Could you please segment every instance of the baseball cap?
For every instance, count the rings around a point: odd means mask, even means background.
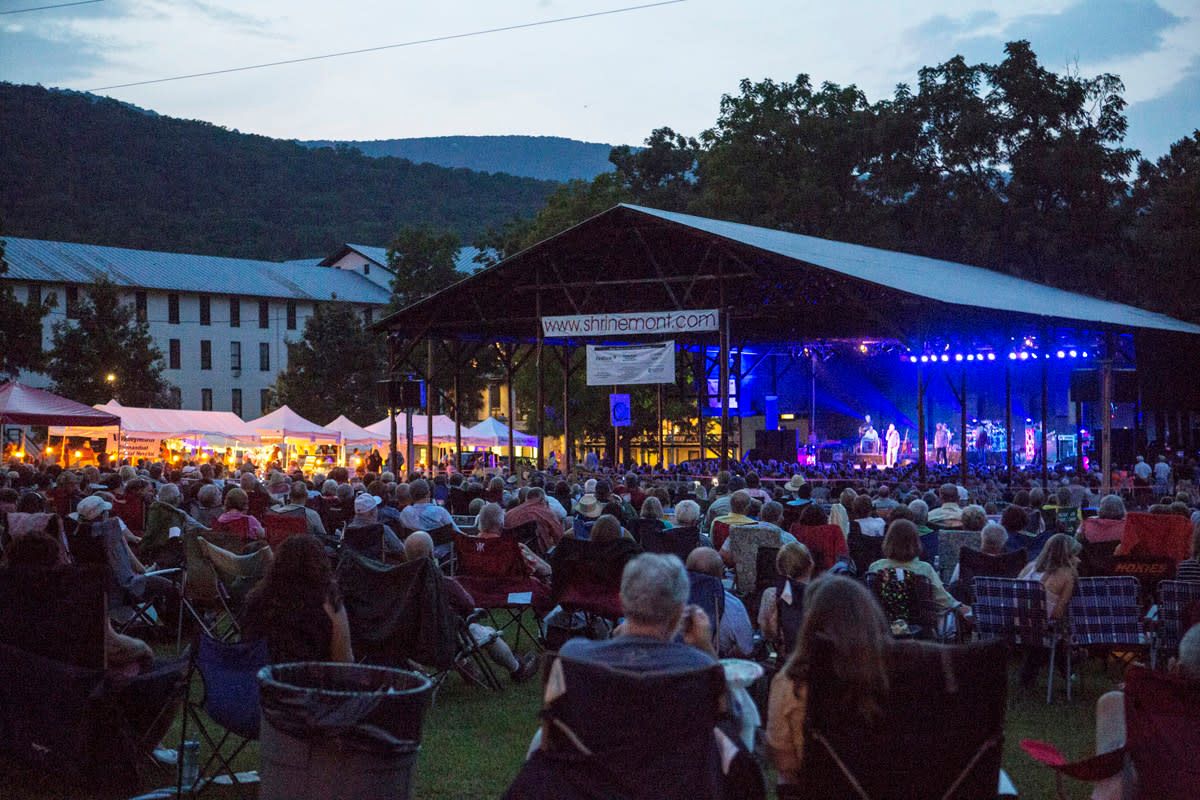
[[[381,503],[381,498],[363,492],[356,497],[354,505],[355,514],[363,514],[369,512]]]
[[[100,496],[92,495],[81,500],[78,505],[77,511],[69,515],[73,519],[80,521],[91,521],[97,519],[105,512],[111,510],[112,505]]]

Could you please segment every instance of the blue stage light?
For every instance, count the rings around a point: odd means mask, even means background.
[[[1057,358],[1061,359],[1065,358],[1066,353],[1062,350],[1058,350],[1056,354]]]
[[[929,360],[929,356],[927,355],[922,355],[919,360],[923,363],[927,363]]]
[[[1019,358],[1022,360],[1027,360],[1029,357],[1029,353],[1025,351],[1023,351],[1019,354]]]
[[[946,354],[942,354],[940,358],[942,362],[948,362],[950,357]]]
[[[1016,353],[1012,352],[1011,351],[1008,355],[1008,356],[1010,360],[1015,360],[1018,358],[1017,357]]]
[[[974,354],[968,354],[965,359],[969,362],[971,362],[975,360],[975,358]]]
[[[1072,359],[1073,358],[1077,357],[1077,351],[1075,350],[1071,350],[1069,351],[1069,355]]]
[[[964,358],[962,354],[955,354],[954,359],[957,362],[962,362]]]
[[[1088,351],[1084,351],[1080,354],[1083,358],[1087,358],[1090,356],[1089,355]]]
[[[993,353],[988,353],[987,356],[987,360],[990,361],[994,361],[995,359],[995,354]]]
[[[918,362],[918,357],[914,355],[909,357],[910,362],[914,364]]]

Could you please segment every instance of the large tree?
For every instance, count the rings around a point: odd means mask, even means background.
[[[1139,253],[1124,272],[1122,285],[1132,284],[1146,288],[1164,309],[1177,315],[1195,318],[1200,307],[1200,163],[1200,129],[1172,145],[1170,152],[1153,163],[1142,160],[1132,198],[1136,213],[1135,240]]]
[[[367,331],[360,313],[347,303],[320,303],[306,321],[303,337],[298,341],[288,343],[288,368],[278,376],[274,390],[275,399],[308,419],[324,424],[343,414],[362,425],[369,425],[387,413],[377,384],[386,374],[386,357],[383,337]]]
[[[388,250],[389,267],[396,273],[392,285],[392,297],[391,304],[394,309],[403,308],[447,286],[457,278],[456,263],[461,241],[455,233],[448,231],[440,231],[426,226],[404,227],[397,232]]]
[[[39,370],[43,367],[42,336],[43,319],[53,301],[47,300],[40,304],[23,303],[17,300],[11,285],[6,281],[0,279],[0,378],[16,379],[22,371]],[[5,242],[0,238],[0,277],[7,273],[8,265],[5,259]]]
[[[86,290],[80,291],[77,308],[71,310],[73,318],[54,324],[52,343],[45,371],[53,381],[54,391],[82,403],[95,404],[114,399],[125,405],[143,407],[166,407],[170,402],[169,385],[162,376],[164,365],[161,352],[155,346],[146,323],[138,321],[133,307],[121,302],[121,290],[106,278],[102,277]]]

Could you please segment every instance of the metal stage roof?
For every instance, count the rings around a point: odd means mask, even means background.
[[[750,343],[783,344],[830,339],[888,337],[916,345],[931,338],[997,340],[1058,327],[1097,332],[1145,329],[1200,335],[1200,327],[1150,311],[1052,287],[975,266],[724,221],[621,204],[537,244],[381,320],[375,327],[413,337],[523,341],[535,340],[540,316],[717,308],[728,309],[732,339]]]

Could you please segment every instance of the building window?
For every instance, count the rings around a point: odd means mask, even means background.
[[[148,321],[147,302],[147,293],[144,291],[135,291],[135,304],[136,318],[139,323],[145,323]]]
[[[213,394],[211,388],[205,388],[201,390],[201,406],[202,410],[207,411],[213,410]]]
[[[169,369],[176,370],[181,369],[181,339],[169,339]]]
[[[77,286],[67,286],[65,290],[66,300],[66,315],[68,319],[78,319],[79,309],[79,291]]]
[[[269,302],[265,300],[260,300],[258,306],[259,328],[262,329],[267,329],[269,326]]]
[[[27,304],[33,306],[41,305],[42,299],[42,293],[40,285],[31,285],[28,287],[27,300]]]
[[[269,372],[270,370],[270,344],[265,342],[259,344],[260,364],[260,371]]]
[[[232,389],[231,402],[231,409],[233,413],[240,417],[242,416],[243,410],[242,389],[238,388]]]
[[[231,297],[229,302],[230,306],[229,308],[230,326],[234,328],[240,327],[240,299],[236,297]]]
[[[288,330],[295,330],[297,327],[297,309],[295,301],[288,300],[286,307],[286,325]]]
[[[200,370],[212,370],[212,344],[211,340],[201,340],[200,345]]]
[[[369,275],[370,273],[370,263],[368,262],[364,262],[363,268],[364,272],[364,275]]]
[[[271,390],[266,388],[260,390],[260,416],[265,415],[270,412]]]
[[[170,393],[170,400],[172,408],[179,409],[182,407],[182,393],[180,388],[172,386],[169,391]]]
[[[205,326],[211,325],[211,298],[207,295],[201,295],[199,298],[199,317],[200,325]]]
[[[364,325],[371,325],[373,321],[373,308],[365,308],[363,312]]]
[[[171,324],[180,324],[180,303],[178,294],[172,293],[168,295],[168,322]]]
[[[230,343],[231,370],[240,371],[242,368],[242,361],[241,342],[235,341]]]

